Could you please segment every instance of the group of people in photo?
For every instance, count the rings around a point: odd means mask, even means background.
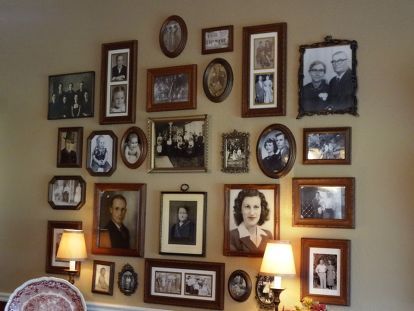
[[[269,135],[267,139],[264,142],[264,146],[265,152],[262,156],[262,163],[265,170],[270,173],[278,172],[283,169],[286,165],[289,159],[289,155],[290,151],[288,143],[283,132],[278,131],[273,135]]]
[[[272,78],[273,80],[273,74],[268,74],[264,75],[256,75],[255,94],[256,94],[255,99],[255,103],[260,104],[266,103],[265,104],[273,103],[274,96],[273,85]]]
[[[202,296],[211,296],[212,292],[211,291],[211,277],[209,276],[205,276],[192,274],[188,274],[186,275],[185,286],[185,294],[187,295]]]
[[[176,74],[172,75],[157,77],[155,78],[154,89],[154,102],[157,103],[182,102],[188,100],[188,74]]]
[[[159,156],[166,155],[171,158],[174,157],[184,157],[204,156],[204,138],[202,134],[203,133],[189,132],[183,129],[180,129],[173,133],[171,135],[168,130],[159,132],[156,140],[156,154]]]
[[[325,258],[321,257],[318,262],[318,263],[315,268],[314,273],[315,273],[314,278],[314,287],[322,289],[336,289],[336,279],[337,277],[336,268],[333,263],[333,260],[329,258]]]

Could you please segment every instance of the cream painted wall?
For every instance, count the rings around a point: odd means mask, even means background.
[[[291,240],[294,247],[297,271],[300,265],[300,237],[351,239],[351,307],[332,306],[329,310],[380,311],[413,309],[414,250],[412,245],[414,209],[412,200],[414,145],[412,140],[414,131],[413,85],[414,75],[413,54],[414,4],[413,0],[342,0],[288,1],[272,0],[252,1],[223,0],[197,1],[184,0],[122,1],[57,1],[5,0],[0,2],[0,61],[1,65],[0,86],[0,210],[0,292],[10,292],[28,278],[44,275],[47,220],[82,220],[90,250],[93,206],[93,187],[95,182],[147,182],[147,204],[145,257],[226,262],[226,279],[234,269],[245,269],[254,281],[260,265],[260,259],[223,256],[223,185],[227,183],[279,183],[281,191],[281,238]],[[206,113],[210,116],[209,145],[209,172],[202,174],[147,174],[148,160],[138,170],[130,170],[120,161],[112,177],[91,177],[85,169],[55,168],[57,127],[83,126],[85,138],[92,130],[111,129],[120,137],[130,125],[98,125],[99,92],[95,101],[95,119],[50,121],[46,120],[48,75],[92,70],[96,72],[96,89],[100,88],[100,49],[102,43],[138,39],[137,125],[145,130],[147,117],[188,115]],[[359,117],[335,115],[307,117],[296,121],[299,45],[321,41],[326,34],[358,41]],[[286,117],[241,118],[241,67],[242,27],[276,22],[288,22],[287,83],[287,113]],[[291,178],[296,177],[338,177],[356,177],[356,226],[355,230],[299,228],[291,226]],[[158,255],[160,191],[176,191],[181,183],[189,183],[192,191],[208,191],[207,248],[205,259]],[[253,153],[249,174],[230,175],[220,172],[221,133],[236,129],[250,132],[252,150],[262,129],[273,123],[282,123],[292,130],[298,145],[297,161],[290,173],[277,181],[262,175]],[[90,255],[90,260],[82,265],[82,274],[76,283],[89,301],[179,310],[187,308],[143,304],[143,258],[132,258]],[[146,69],[177,65],[198,64],[198,110],[158,113],[145,113]],[[302,128],[325,126],[352,126],[352,166],[302,166]],[[117,273],[125,263],[131,263],[139,274],[139,287],[136,294],[126,297],[115,288],[113,298],[90,293],[93,259],[115,261]],[[87,182],[87,202],[80,211],[59,211],[51,209],[47,202],[47,184],[54,175],[82,175]],[[204,68],[214,57],[223,57],[232,65],[235,77],[233,91],[224,103],[212,103],[204,95],[201,82]],[[158,33],[163,20],[171,14],[181,15],[189,30],[187,47],[179,57],[172,59],[163,56],[158,44]],[[235,30],[234,53],[200,55],[201,28],[232,24]],[[300,299],[300,283],[297,277],[284,283],[287,289],[282,295],[282,304],[293,307]],[[225,310],[258,310],[253,293],[247,302],[240,304],[233,301],[225,291]]]

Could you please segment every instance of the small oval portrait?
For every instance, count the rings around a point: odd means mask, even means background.
[[[220,102],[227,98],[231,91],[233,83],[233,73],[230,64],[225,60],[221,58],[217,58],[211,61],[204,72],[203,83],[204,92],[209,99],[214,102]]]
[[[146,137],[144,133],[140,128],[136,127],[132,127],[127,130],[123,136],[121,141],[120,148],[121,157],[123,161],[126,166],[133,169],[138,168],[142,164],[145,159],[147,152],[147,141]]]
[[[293,166],[296,156],[296,145],[294,137],[290,130],[286,126],[279,124],[272,124],[263,130],[257,142],[256,155],[259,166],[263,173],[269,177],[274,178],[279,178],[287,174]]]
[[[233,299],[239,302],[242,302],[248,299],[251,293],[252,285],[251,286],[251,281],[249,276],[245,271],[241,270],[235,270],[230,276],[228,282],[228,289],[229,293],[232,298]]]
[[[166,56],[173,58],[178,56],[183,50],[186,44],[187,38],[187,28],[185,23],[183,19],[178,16],[174,15],[167,18],[160,29],[159,40],[160,45],[161,49]]]

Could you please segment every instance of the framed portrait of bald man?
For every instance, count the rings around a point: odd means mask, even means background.
[[[144,257],[145,227],[146,191],[146,184],[136,183],[97,183],[95,186],[94,207],[93,234],[92,253],[119,256]]]
[[[300,65],[298,78],[299,86],[299,104],[298,119],[304,116],[317,115],[342,114],[346,113],[357,116],[357,99],[356,95],[357,87],[357,78],[356,69],[357,63],[356,56],[357,42],[354,40],[344,40],[334,39],[330,36],[326,36],[324,41],[300,46]]]

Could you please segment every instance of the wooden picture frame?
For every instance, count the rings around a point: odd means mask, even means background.
[[[86,195],[86,183],[81,176],[54,176],[50,181],[48,187],[48,202],[53,209],[62,210],[77,210],[81,208],[85,203]]]
[[[351,240],[325,239],[301,238],[301,298],[309,297],[321,303],[350,306],[350,252]]]
[[[121,158],[123,162],[128,168],[135,169],[142,165],[145,159],[147,154],[148,144],[147,139],[144,132],[140,128],[136,127],[131,127],[125,131],[121,140],[120,149]]]
[[[92,254],[121,256],[144,257],[145,229],[146,191],[146,184],[132,183],[95,183],[94,210],[92,244]]]
[[[350,177],[343,177],[339,178],[292,178],[293,222],[294,226],[320,227],[331,228],[346,228],[350,229],[355,228],[355,179]]]
[[[227,52],[233,52],[233,25],[228,25],[226,26],[222,26],[202,29],[202,54],[220,53]]]
[[[351,164],[351,127],[329,127],[327,128],[304,128],[303,133],[303,164]]]
[[[233,130],[233,132],[227,133],[222,133],[222,149],[221,153],[222,159],[222,166],[221,171],[228,173],[247,173],[249,170],[249,163],[250,151],[249,140],[250,134],[246,132],[238,132],[237,130]]]
[[[185,22],[181,17],[176,15],[172,15],[167,18],[162,25],[160,30],[159,37],[159,41],[160,47],[162,51],[167,57],[174,58],[181,54],[185,47],[187,40],[187,28]]]
[[[243,53],[242,57],[243,61],[242,76],[242,117],[286,116],[286,75],[287,23],[277,23],[272,24],[246,27],[243,28]]]
[[[160,254],[190,255],[191,256],[205,256],[207,207],[207,192],[161,192],[160,235]]]
[[[114,280],[115,266],[114,262],[103,261],[97,260],[93,260],[93,265],[92,288],[92,292],[94,293],[108,295],[112,296],[113,294]]]
[[[144,302],[171,305],[176,305],[194,308],[202,308],[224,310],[224,273],[225,267],[224,263],[186,261],[151,259],[145,259],[144,292]],[[167,277],[174,280],[174,286],[167,287],[162,284]],[[198,290],[196,284],[200,285]]]
[[[88,72],[83,72],[55,75],[49,76],[49,85],[48,96],[49,100],[48,109],[48,120],[64,119],[85,118],[94,116],[94,105],[95,71],[86,71]]]
[[[82,167],[82,161],[83,139],[83,127],[66,127],[62,128],[58,128],[57,156],[57,167]]]
[[[129,296],[133,294],[136,290],[138,286],[138,276],[133,267],[129,264],[125,264],[122,269],[118,274],[118,287],[119,289],[124,295]]]
[[[296,143],[293,135],[289,128],[281,124],[273,124],[266,127],[262,132],[257,140],[256,151],[257,162],[258,162],[260,168],[265,175],[271,178],[280,178],[289,173],[296,159]]]
[[[228,291],[231,298],[236,301],[241,302],[246,301],[249,297],[251,293],[252,289],[252,283],[249,275],[245,271],[241,270],[235,270],[230,274],[228,281]]]
[[[99,131],[92,131],[87,140],[87,149],[86,168],[91,176],[111,176],[116,169],[117,163],[117,138],[113,131],[109,130],[103,130]]]
[[[212,102],[221,102],[225,100],[231,92],[233,84],[233,73],[232,69],[230,65],[225,59],[221,58],[215,58],[209,63],[204,72],[203,79],[203,88],[206,95]]]
[[[208,132],[208,120],[207,115],[196,115],[194,116],[151,118],[148,120],[148,124],[150,141],[150,172],[207,172]]]
[[[224,191],[225,208],[224,219],[224,245],[223,252],[225,256],[239,256],[262,257],[264,253],[267,241],[279,239],[280,226],[279,207],[279,184],[224,184]],[[261,236],[260,242],[257,246],[254,241],[260,241],[255,236],[249,237],[246,226],[251,227],[256,226],[256,234]]]
[[[197,107],[197,65],[195,64],[188,65],[160,68],[147,69],[147,96],[146,109],[148,112],[167,111],[175,110],[196,109]]]
[[[56,257],[61,237],[63,233],[64,229],[73,229],[82,230],[82,221],[48,221],[47,226],[47,237],[46,260],[46,265],[45,269],[46,273],[58,274],[62,274],[67,275],[67,271],[69,268],[69,261],[56,260]],[[79,276],[81,268],[81,262],[76,260],[76,264],[75,268],[77,271],[76,275]]]
[[[100,118],[100,124],[112,124],[135,123],[137,73],[137,62],[138,40],[131,40],[120,42],[102,44],[101,77],[101,95]]]
[[[298,77],[299,87],[299,106],[297,118],[314,115],[343,114],[347,113],[358,117],[357,108],[357,99],[356,95],[357,87],[357,80],[356,69],[357,63],[356,56],[357,42],[354,40],[346,40],[334,39],[330,36],[326,36],[324,41],[306,45],[299,46],[300,58],[300,64]]]

